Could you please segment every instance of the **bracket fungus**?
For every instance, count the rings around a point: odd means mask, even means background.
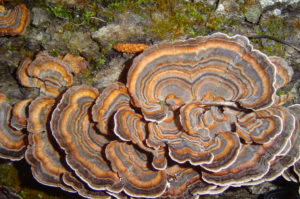
[[[24,153],[26,149],[26,140],[25,136],[26,136],[22,131],[14,130],[10,125],[10,117],[12,110],[12,108],[8,101],[6,97],[3,93],[0,93],[0,119],[1,117],[0,124],[0,138],[1,136],[0,143],[0,157],[7,159],[14,160],[19,160],[23,158]]]
[[[289,171],[299,175],[300,162],[300,105],[283,106],[288,97],[279,97],[275,92],[290,81],[293,71],[284,60],[278,57],[269,57],[253,48],[246,37],[238,35],[231,37],[221,33],[214,34],[178,42],[157,44],[146,49],[134,59],[127,77],[127,83],[116,82],[101,90],[85,85],[72,86],[73,74],[79,73],[84,66],[81,58],[70,56],[54,58],[45,53],[39,54],[34,61],[27,59],[23,61],[17,72],[18,78],[23,86],[40,88],[41,94],[38,98],[25,100],[14,106],[13,117],[10,117],[11,108],[2,93],[0,97],[1,105],[0,113],[1,117],[0,135],[6,139],[0,139],[0,157],[13,160],[22,158],[24,153],[27,161],[31,166],[33,175],[39,182],[51,186],[55,186],[71,192],[76,192],[87,198],[139,198],[196,198],[200,195],[221,193],[228,188],[257,184],[274,179],[281,175],[288,179],[299,180],[299,177],[292,177]]]
[[[34,60],[32,60],[29,58],[24,59],[20,65],[17,71],[17,77],[22,85],[26,87],[32,87],[39,88],[42,93],[47,96],[55,97],[59,95],[63,87],[67,87],[73,85],[73,75],[83,71],[87,68],[87,62],[82,57],[73,55],[68,53],[63,57],[54,57],[50,56],[47,52],[41,52],[37,54]]]
[[[29,10],[26,8],[25,4],[20,4],[15,7],[15,8],[8,10],[7,10],[3,7],[0,6],[0,36],[5,36],[7,35],[12,36],[19,35],[24,33],[28,24],[29,24],[30,18]]]

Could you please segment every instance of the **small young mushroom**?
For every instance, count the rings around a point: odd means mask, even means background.
[[[114,50],[125,53],[139,53],[143,51],[144,50],[149,47],[149,46],[145,44],[133,43],[116,43],[118,44],[114,44],[112,47]]]

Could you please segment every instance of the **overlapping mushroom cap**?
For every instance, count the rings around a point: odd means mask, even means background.
[[[247,39],[241,36],[237,36],[230,38],[223,34],[215,34],[209,37],[201,37],[184,41],[157,45],[147,49],[139,56],[135,59],[129,73],[127,86],[135,104],[140,107],[147,120],[159,121],[164,119],[168,112],[161,102],[166,102],[166,104],[175,108],[183,104],[187,104],[196,101],[205,101],[201,99],[209,93],[215,98],[221,97],[225,103],[234,102],[245,108],[252,109],[260,109],[270,106],[273,102],[275,75],[276,69],[269,59],[263,54],[256,50],[253,50]],[[206,99],[207,103],[211,103],[211,101]],[[222,101],[218,104],[223,105]]]
[[[12,108],[8,102],[6,96],[2,93],[0,93],[0,138],[1,136],[0,143],[0,157],[7,159],[15,160],[19,160],[23,158],[24,153],[26,149],[26,144],[25,135],[23,132],[15,130],[10,126],[10,121],[9,123]]]
[[[29,14],[29,10],[26,8],[25,4],[20,4],[14,8],[9,10],[1,9],[0,10],[0,36],[3,36],[8,35],[13,36],[18,35],[24,33],[29,22],[30,18]]]
[[[52,58],[44,54],[39,55],[34,62],[25,60],[17,72],[23,85],[34,86],[42,89],[51,86],[55,91],[54,95],[43,96],[15,105],[14,123],[16,127],[25,128],[29,131],[26,159],[31,166],[33,174],[37,180],[44,184],[60,187],[65,190],[78,193],[89,198],[108,198],[112,196],[118,198],[142,197],[147,198],[197,198],[198,195],[219,193],[232,186],[250,185],[272,180],[281,175],[290,178],[287,171],[293,167],[293,172],[299,175],[300,143],[300,105],[282,106],[288,97],[280,98],[275,92],[291,80],[292,70],[283,59],[276,57],[269,57],[251,47],[247,38],[239,35],[230,37],[220,33],[179,42],[158,44],[148,48],[134,60],[128,74],[127,84],[116,82],[100,91],[88,85],[71,86],[58,99],[52,98],[60,92],[60,87],[71,85],[72,74],[84,67],[81,59],[74,59],[71,55],[64,58]],[[22,108],[29,104],[28,114],[25,118]],[[3,131],[6,137],[15,131]],[[4,125],[9,125],[6,118]],[[54,66],[49,69],[45,66]],[[47,70],[51,71],[45,75]]]
[[[59,95],[63,87],[67,87],[73,85],[73,74],[75,74],[84,71],[87,67],[87,63],[83,58],[79,56],[75,56],[71,54],[68,54],[63,57],[54,57],[50,56],[47,52],[40,52],[33,61],[29,58],[24,59],[20,65],[17,71],[17,76],[20,82],[23,86],[40,88],[41,93],[45,94],[47,96],[55,97]]]

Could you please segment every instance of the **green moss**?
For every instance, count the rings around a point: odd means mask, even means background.
[[[95,62],[97,63],[97,67],[96,67],[99,71],[101,67],[101,66],[105,64],[106,60],[107,59],[100,58],[98,59],[96,59]]]
[[[32,58],[34,55],[34,51],[30,50],[32,49],[27,49],[23,48],[20,50],[21,55],[24,57],[28,57]]]
[[[90,23],[92,21],[93,17],[96,17],[96,11],[92,10],[84,10],[83,14],[83,18],[85,22],[86,23]]]
[[[158,102],[161,106],[165,106],[167,104],[165,100],[161,100]]]
[[[66,199],[64,198],[73,199],[78,198],[78,196],[74,194],[70,194],[61,190],[57,188],[52,188],[46,187],[42,186],[44,187],[38,188],[28,187],[22,188],[22,190],[17,194],[23,198],[21,199]],[[48,189],[48,191],[44,191],[47,189]],[[44,188],[45,190],[42,189]]]
[[[196,3],[186,2],[182,2],[180,6],[178,6],[176,1],[170,1],[169,6],[163,6],[164,9],[161,9],[161,12],[166,16],[159,19],[160,24],[155,21],[150,28],[154,34],[156,33],[160,33],[160,37],[165,37],[166,33],[170,33],[172,38],[175,39],[179,36],[185,34],[189,34],[193,36],[198,36],[196,35],[204,34],[209,31],[212,27],[209,22],[210,18],[209,13],[213,12],[211,7],[206,6],[200,2]],[[168,29],[163,28],[168,26]]]
[[[3,164],[0,164],[0,184],[10,187],[16,187],[20,185],[21,184],[18,173],[19,172],[17,168],[14,167],[12,163],[7,163]]]
[[[271,36],[278,39],[283,40],[290,34],[289,30],[286,26],[284,19],[281,18],[277,16],[271,16],[267,19],[263,20],[260,21],[260,24],[255,26],[254,29],[257,35],[266,35]],[[256,48],[257,48],[268,55],[276,55],[282,57],[286,56],[285,55],[284,45],[282,43],[266,39],[271,42],[267,42],[268,46],[263,44],[262,39],[252,39],[251,41],[254,43]]]
[[[275,55],[282,57],[286,56],[285,55],[285,52],[283,44],[279,43],[276,43],[273,45],[265,47],[265,45],[262,50],[264,52],[268,55],[270,56]]]
[[[52,52],[51,50],[49,54],[54,57],[56,57],[60,55],[60,49],[53,49]]]
[[[3,48],[7,50],[18,50],[20,49],[14,46],[4,46]]]
[[[287,95],[287,92],[280,90],[278,90],[277,93],[278,96],[282,96]]]
[[[193,6],[189,3],[184,3],[181,5],[175,5],[176,1],[169,1],[169,4],[158,4],[158,10],[152,9],[153,10],[150,14],[152,20],[152,24],[146,29],[151,33],[164,39],[167,35],[173,39],[175,39],[179,36],[186,33],[193,35],[197,34],[196,31],[196,27],[205,23],[206,18],[203,13],[199,12],[198,8]]]
[[[59,18],[67,18],[70,22],[65,24],[63,27],[65,30],[74,31],[80,26],[85,25],[92,25],[97,20],[103,21],[98,15],[104,16],[106,22],[110,22],[116,15],[125,12],[131,12],[137,14],[143,18],[150,21],[149,25],[145,26],[145,30],[151,37],[155,37],[171,39],[175,39],[182,35],[186,34],[193,36],[204,35],[214,31],[221,31],[224,26],[232,24],[233,20],[216,15],[214,11],[214,6],[210,6],[201,2],[196,2],[176,0],[110,0],[112,1],[104,0],[86,0],[80,7],[70,8],[59,5],[49,6],[47,10],[55,16]],[[95,31],[96,29],[91,26],[91,31]],[[106,8],[102,9],[104,5]]]
[[[78,26],[88,25],[93,24],[93,22],[97,19],[97,11],[89,8],[78,8],[74,10],[74,15],[77,17],[73,18],[73,19],[72,23],[76,24]]]
[[[101,69],[103,65],[107,62],[107,58],[106,57],[107,51],[111,49],[110,45],[106,48],[101,49],[100,53],[98,58],[94,60],[95,64],[94,62],[94,69],[99,70]]]
[[[86,0],[88,1],[79,2],[78,6],[72,8],[65,6],[61,4],[52,4],[46,7],[47,11],[49,12],[56,17],[63,19],[68,19],[69,23],[65,23],[63,26],[64,29],[73,31],[77,29],[81,26],[88,25],[92,25],[95,21],[96,20],[102,20],[99,18],[97,18],[97,12],[101,12],[100,8],[98,8],[98,6],[95,1],[90,0]]]
[[[261,39],[251,39],[251,41],[254,45],[256,49],[258,49],[263,52],[269,56],[274,56],[274,55],[285,58],[284,57],[285,55],[284,45],[280,43],[276,42],[275,41],[273,45],[269,45],[267,46],[263,45],[263,43]]]
[[[93,83],[94,73],[95,71],[99,71],[107,62],[107,53],[110,49],[111,50],[112,43],[110,42],[107,48],[103,48],[100,52],[100,53],[97,59],[95,59],[91,60],[89,65],[86,71],[83,72],[77,75],[78,77],[83,79],[85,84],[91,84]]]
[[[284,27],[284,21],[281,17],[273,15],[268,18],[270,19],[264,21],[263,19],[260,23],[260,24],[266,27],[268,32],[271,34],[280,36],[281,38],[287,35],[286,34],[283,30],[279,29]]]
[[[106,2],[108,10],[109,17],[114,16],[115,13],[130,12],[137,14],[146,19],[149,19],[150,23],[149,25],[145,27],[145,32],[149,33],[151,37],[168,38],[175,39],[182,35],[187,34],[191,36],[205,35],[214,31],[221,31],[224,26],[228,25],[239,24],[234,20],[216,15],[214,11],[214,6],[210,6],[201,2],[196,2],[176,0],[134,0],[132,1],[116,0],[110,3]]]
[[[106,62],[106,59],[102,59],[101,58],[94,60],[90,62],[90,64],[87,69],[87,70],[77,75],[78,77],[84,81],[84,84],[87,84],[92,85],[94,77],[95,71],[97,71],[101,70],[101,69]]]
[[[7,162],[0,159],[0,186],[5,186],[12,190],[24,199],[65,199],[63,198],[73,199],[78,198],[78,195],[65,192],[58,188],[52,188],[41,184],[35,180],[32,176],[31,169],[25,161],[11,162]]]
[[[140,4],[146,1],[144,0],[140,0],[136,1],[136,0],[131,1],[123,0],[116,0],[114,1],[115,0],[111,1],[108,5],[108,8],[115,11],[122,12],[126,11],[127,10],[133,10],[137,9]]]
[[[75,24],[71,22],[70,23],[66,23],[62,25],[63,30],[66,31],[71,31],[72,32],[76,30],[77,28],[78,30],[79,25]]]
[[[47,11],[54,15],[54,16],[59,18],[68,19],[72,18],[72,14],[70,10],[62,5],[61,4],[57,4],[53,6],[48,6]]]

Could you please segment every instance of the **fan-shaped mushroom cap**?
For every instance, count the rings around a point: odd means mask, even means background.
[[[50,114],[53,109],[55,101],[53,98],[48,98],[43,96],[39,96],[31,102],[29,106],[27,122],[28,122],[27,128],[29,132],[28,138],[29,144],[25,154],[26,161],[31,165],[32,174],[36,180],[43,184],[56,187],[59,187],[67,191],[75,192],[71,187],[63,183],[61,177],[63,174],[68,172],[62,163],[59,151],[56,146],[57,146],[52,137],[47,124],[50,120]]]
[[[282,136],[278,137],[278,140],[275,140],[273,144],[278,145],[282,142],[278,142],[279,139],[283,140],[287,139],[286,143],[283,147],[281,151],[276,156],[274,160],[272,160],[270,164],[271,164],[270,168],[268,172],[259,182],[268,180],[269,181],[274,179],[280,175],[288,168],[295,164],[300,158],[300,151],[299,147],[300,139],[300,105],[296,104],[288,107],[288,111],[292,114],[293,117],[287,118],[285,125],[289,126],[289,134],[285,133],[288,135],[283,134]]]
[[[229,37],[225,34],[217,33],[212,35],[189,40],[155,45],[147,49],[133,61],[133,64],[128,73],[128,81],[127,86],[136,106],[140,107],[146,119],[151,120],[159,121],[163,120],[166,116],[165,110],[160,102],[165,100],[170,94],[174,95],[186,104],[200,99],[209,92],[215,97],[221,97],[227,101],[235,101],[245,108],[258,109],[270,106],[273,102],[272,97],[274,93],[275,69],[270,60],[263,54],[256,50],[253,50],[246,37],[240,36]]]
[[[189,135],[194,136],[200,137],[203,142],[208,142],[213,138],[216,133],[223,131],[231,131],[232,129],[231,124],[236,121],[236,115],[240,112],[225,106],[227,106],[231,103],[221,102],[217,102],[211,101],[209,102],[202,102],[186,104],[180,108],[180,122],[184,129]],[[221,105],[225,108],[220,108]]]
[[[58,91],[59,88],[65,86],[71,86],[73,82],[73,77],[71,73],[71,69],[69,65],[65,61],[64,63],[61,59],[49,56],[47,53],[43,52],[42,53],[37,55],[36,58],[30,65],[27,69],[27,72],[30,77],[36,78],[42,80],[44,84],[44,87],[41,87],[42,91],[46,93],[52,94],[53,96],[57,96],[59,92]]]
[[[178,140],[181,136],[183,132],[180,127],[179,129],[178,126],[178,117],[175,117],[175,116],[173,112],[169,112],[167,117],[164,121],[159,123],[153,122],[149,122],[148,125],[149,136],[147,140],[148,145],[154,148],[159,148],[165,145],[161,143],[166,143]]]
[[[97,198],[101,199],[110,198],[106,193],[98,190],[92,190],[71,171],[66,166],[65,164],[61,162],[61,156],[59,151],[54,141],[48,133],[42,132],[44,133],[29,133],[29,144],[28,149],[26,152],[26,158],[27,162],[31,165],[32,173],[36,180],[43,184],[56,187],[59,187],[69,192],[77,192],[81,195],[88,198]]]
[[[275,138],[277,135],[281,133],[283,124],[282,125],[282,120],[279,116],[273,115],[269,115],[271,114],[267,111],[274,112],[269,109],[270,110],[265,110],[256,112],[252,112],[248,114],[241,114],[238,116],[237,127],[237,131],[241,138],[242,137],[247,143],[254,142],[259,144],[263,144],[268,142]]]
[[[299,176],[295,173],[294,168],[295,165],[293,165],[293,166],[285,170],[284,171],[281,175],[282,175],[282,176],[285,180],[297,183],[299,182]]]
[[[75,190],[79,193],[78,194],[84,197],[94,199],[111,199],[110,195],[109,195],[105,192],[104,191],[94,190],[89,187],[77,176],[72,172],[68,172],[63,174],[62,178],[64,182],[64,183],[70,186]]]
[[[142,115],[135,113],[133,109],[129,108],[124,108],[117,111],[114,117],[115,124],[114,125],[114,133],[123,141],[130,141],[138,146],[138,147],[146,152],[149,152],[153,154],[153,159],[152,164],[154,168],[159,170],[163,170],[166,168],[167,164],[166,156],[165,151],[163,148],[157,148],[155,149],[151,148],[145,144],[145,141],[147,133],[146,128],[146,124],[142,119]]]
[[[241,150],[235,162],[227,168],[218,172],[213,172],[209,173],[207,172],[203,172],[203,179],[207,182],[214,184],[221,185],[219,186],[229,185],[246,182],[258,179],[265,175],[269,168],[269,162],[271,158],[270,155],[266,155],[267,160],[266,161],[261,157],[265,155],[265,150],[261,147],[257,145],[242,145]]]
[[[82,60],[73,59],[76,61],[72,62],[71,56],[67,56],[67,63],[59,58],[54,57],[50,56],[47,52],[40,52],[33,61],[31,59],[27,58],[21,63],[17,71],[18,78],[22,84],[27,87],[35,87],[40,88],[40,91],[48,96],[54,97],[58,96],[62,87],[67,86],[71,86],[73,82],[72,67],[80,64]]]
[[[223,185],[242,184],[256,184],[263,181],[267,179],[271,180],[280,175],[272,172],[274,166],[272,162],[275,157],[285,153],[284,150],[288,150],[287,147],[289,148],[289,143],[292,138],[292,134],[298,134],[295,128],[295,116],[292,115],[289,110],[282,108],[275,108],[273,107],[265,110],[264,111],[265,116],[274,116],[280,118],[280,120],[274,120],[276,125],[272,126],[271,130],[276,126],[278,126],[276,130],[280,129],[280,133],[274,133],[277,134],[273,138],[269,140],[267,138],[266,142],[258,144],[243,144],[240,152],[237,157],[236,161],[228,167],[218,172],[214,172],[210,173],[206,172],[203,172],[203,179],[208,182],[223,186]],[[264,123],[266,125],[258,125],[254,123],[253,128],[263,126],[268,127],[269,121]],[[270,136],[261,129],[261,139],[264,140],[263,136]],[[278,168],[273,170],[277,172],[281,172]],[[287,166],[282,166],[287,169]]]
[[[200,165],[204,168],[208,170],[217,171],[227,167],[235,161],[240,149],[240,145],[239,141],[238,136],[233,133],[229,132],[220,132],[215,138],[214,140],[210,142],[210,147],[204,147],[201,143],[196,137],[192,137],[185,134],[181,138],[181,140],[175,142],[171,142],[168,146],[170,151],[169,154],[172,159],[180,163],[188,161],[194,165]]]
[[[206,191],[216,187],[215,185],[209,184],[205,182],[201,179],[201,172],[194,169],[177,165],[176,165],[169,167],[165,170],[168,175],[168,179],[169,184],[167,189],[163,195],[161,196],[164,198],[191,198],[196,195],[202,193],[202,191]]]
[[[123,141],[131,141],[136,144],[136,143],[140,143],[144,141],[146,137],[145,124],[142,120],[142,116],[141,115],[134,112],[135,111],[129,108],[128,108],[126,109],[121,109],[117,111],[114,117],[115,124],[114,133]]]
[[[105,152],[106,152],[106,156],[111,163],[113,170],[118,173],[124,186],[125,193],[131,196],[138,197],[145,197],[150,198],[159,196],[165,191],[167,184],[167,174],[163,171],[156,171],[149,168],[146,154],[138,151],[134,146],[125,142],[111,141],[107,146]]]
[[[22,100],[14,104],[12,111],[12,115],[10,123],[11,126],[17,130],[21,130],[25,128],[26,128],[27,124],[27,116],[26,111],[29,104],[32,100],[31,98],[29,99]]]
[[[275,66],[276,70],[276,77],[275,88],[278,89],[284,86],[289,82],[290,82],[293,75],[293,69],[289,66],[288,65],[286,61],[279,57],[271,56],[269,58]],[[274,96],[275,104],[282,105],[286,103],[291,97],[290,93],[286,94],[278,96],[276,95]]]
[[[32,61],[31,59],[27,57],[21,62],[17,70],[17,77],[19,81],[23,86],[28,87],[36,87],[41,88],[43,86],[43,82],[39,79],[35,78],[29,76],[27,70],[30,65]]]
[[[26,160],[31,166],[32,173],[35,179],[39,182],[46,185],[50,186],[59,187],[67,191],[71,192],[75,192],[75,190],[69,186],[64,183],[61,178],[62,175],[68,172],[62,163],[60,155],[58,151],[54,147],[55,145],[46,131],[42,133],[29,133],[29,145],[25,155]]]
[[[274,56],[268,57],[275,66],[276,70],[276,81],[275,86],[276,88],[280,88],[287,84],[289,82],[290,82],[293,75],[293,69],[289,66],[288,66],[287,62],[283,59],[279,57]]]
[[[93,120],[97,123],[97,126],[101,133],[106,134],[112,133],[113,128],[110,123],[113,119],[113,117],[117,110],[130,107],[129,105],[130,101],[130,98],[128,94],[127,89],[124,84],[118,82],[110,85],[104,89],[98,97],[92,109]]]
[[[13,160],[18,160],[22,159],[26,148],[25,134],[24,134],[20,131],[16,131],[11,128],[9,123],[11,112],[12,107],[10,105],[7,101],[6,96],[2,93],[0,93],[0,138],[1,136],[0,143],[0,157],[3,158]]]
[[[49,116],[54,106],[54,99],[41,96],[33,100],[30,105],[29,110],[28,128],[31,132],[29,135],[29,144],[28,148],[26,152],[26,160],[31,166],[32,171],[33,175],[40,183],[45,184],[51,186],[59,187],[67,191],[72,192],[77,192],[81,195],[86,197],[95,198],[109,198],[109,195],[105,194],[104,192],[92,190],[83,182],[70,170],[66,164],[62,162],[61,158],[61,152],[58,148],[57,144],[51,135],[46,125],[49,121]]]
[[[45,132],[47,127],[47,122],[49,122],[49,118],[48,117],[51,110],[52,112],[52,107],[53,107],[55,103],[55,99],[47,97],[41,96],[33,100],[29,106],[27,124],[27,130],[30,132],[38,133]]]
[[[19,4],[14,8],[10,10],[0,10],[0,36],[3,36],[8,35],[13,36],[18,35],[24,33],[28,24],[30,20],[29,11],[26,7],[25,4]]]
[[[73,86],[64,93],[61,100],[53,112],[51,122],[51,127],[52,133],[60,146],[66,154],[66,159],[68,164],[76,173],[84,181],[93,189],[101,190],[106,189],[111,190],[120,189],[119,178],[116,173],[112,171],[106,161],[101,155],[103,145],[108,141],[101,135],[96,133],[92,128],[90,114],[91,108],[99,93],[96,88],[84,85],[79,86]]]

